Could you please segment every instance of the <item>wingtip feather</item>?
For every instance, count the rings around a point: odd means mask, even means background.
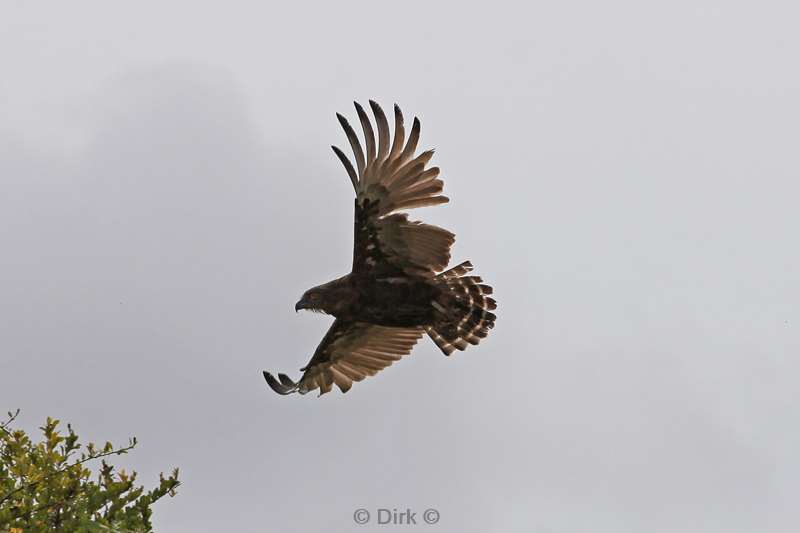
[[[296,386],[288,386],[284,383],[280,382],[270,373],[264,370],[262,373],[267,383],[273,391],[279,394],[283,395],[287,395],[297,391]],[[283,380],[282,376],[288,380],[289,378],[283,374],[279,374],[279,379],[280,377],[282,382]]]

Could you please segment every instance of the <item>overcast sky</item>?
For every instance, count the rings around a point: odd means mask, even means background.
[[[800,287],[798,126],[800,122],[799,9],[795,2],[622,2],[484,3],[266,3],[134,2],[6,3],[0,10],[0,409],[22,408],[21,425],[32,431],[49,415],[71,422],[84,439],[121,442],[136,434],[141,445],[119,464],[134,466],[147,486],[157,483],[157,472],[180,466],[184,483],[175,499],[156,504],[156,531],[335,532],[392,530],[374,524],[377,508],[438,509],[440,522],[408,529],[447,532],[794,532],[800,522],[800,415]],[[497,293],[498,324],[484,344],[447,358],[425,337],[412,355],[344,394],[279,397],[266,387],[261,370],[284,371],[296,378],[332,320],[292,309],[303,290],[349,271],[352,249],[352,188],[329,144],[347,145],[334,112],[354,117],[352,101],[370,98],[422,119],[422,148],[434,147],[451,204],[412,213],[457,233],[453,261],[471,260]],[[373,513],[372,525],[355,526],[352,513],[362,507]]]

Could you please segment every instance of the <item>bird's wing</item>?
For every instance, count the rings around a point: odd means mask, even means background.
[[[379,326],[362,322],[358,322],[336,319],[316,350],[308,364],[303,368],[304,374],[297,383],[284,374],[278,374],[278,380],[271,374],[265,371],[264,376],[271,388],[280,394],[289,394],[295,392],[303,394],[319,388],[321,395],[330,391],[334,383],[343,392],[347,392],[355,381],[362,381],[366,376],[371,376],[409,353],[423,333],[423,328],[396,328]]]
[[[438,227],[408,220],[407,215],[395,211],[447,203],[449,199],[442,195],[443,183],[438,177],[438,167],[425,168],[434,153],[432,149],[415,156],[420,130],[420,121],[415,118],[407,140],[401,111],[398,106],[394,107],[394,135],[391,139],[387,118],[378,104],[369,101],[377,127],[378,139],[365,111],[359,104],[355,104],[364,135],[366,152],[362,147],[357,135],[343,115],[336,114],[346,134],[355,158],[355,167],[340,148],[332,147],[347,171],[356,193],[355,210],[355,230],[353,273],[380,276],[407,273],[430,276],[444,269],[449,261],[454,235],[448,231]]]

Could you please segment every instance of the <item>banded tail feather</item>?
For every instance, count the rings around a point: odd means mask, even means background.
[[[493,291],[491,286],[484,284],[480,277],[468,275],[473,268],[470,262],[466,261],[438,275],[440,293],[432,303],[435,310],[434,322],[424,329],[445,355],[449,355],[455,350],[465,350],[470,344],[477,345],[481,339],[486,337],[494,324],[496,316],[492,311],[497,307],[495,300],[490,297]]]

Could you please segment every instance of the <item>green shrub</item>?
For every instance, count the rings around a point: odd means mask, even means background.
[[[8,414],[8,419],[0,425],[0,530],[21,533],[53,531],[76,532],[119,531],[151,532],[152,504],[166,495],[174,496],[179,483],[177,468],[167,477],[161,475],[159,486],[145,493],[143,486],[136,486],[136,473],[117,470],[105,460],[111,456],[125,454],[138,444],[133,437],[125,447],[116,447],[108,441],[101,447],[80,444],[78,436],[68,424],[66,434],[58,430],[59,421],[49,418],[41,429],[42,441],[34,443],[24,431],[11,427],[18,412]],[[90,465],[99,466],[97,474],[93,475]]]

